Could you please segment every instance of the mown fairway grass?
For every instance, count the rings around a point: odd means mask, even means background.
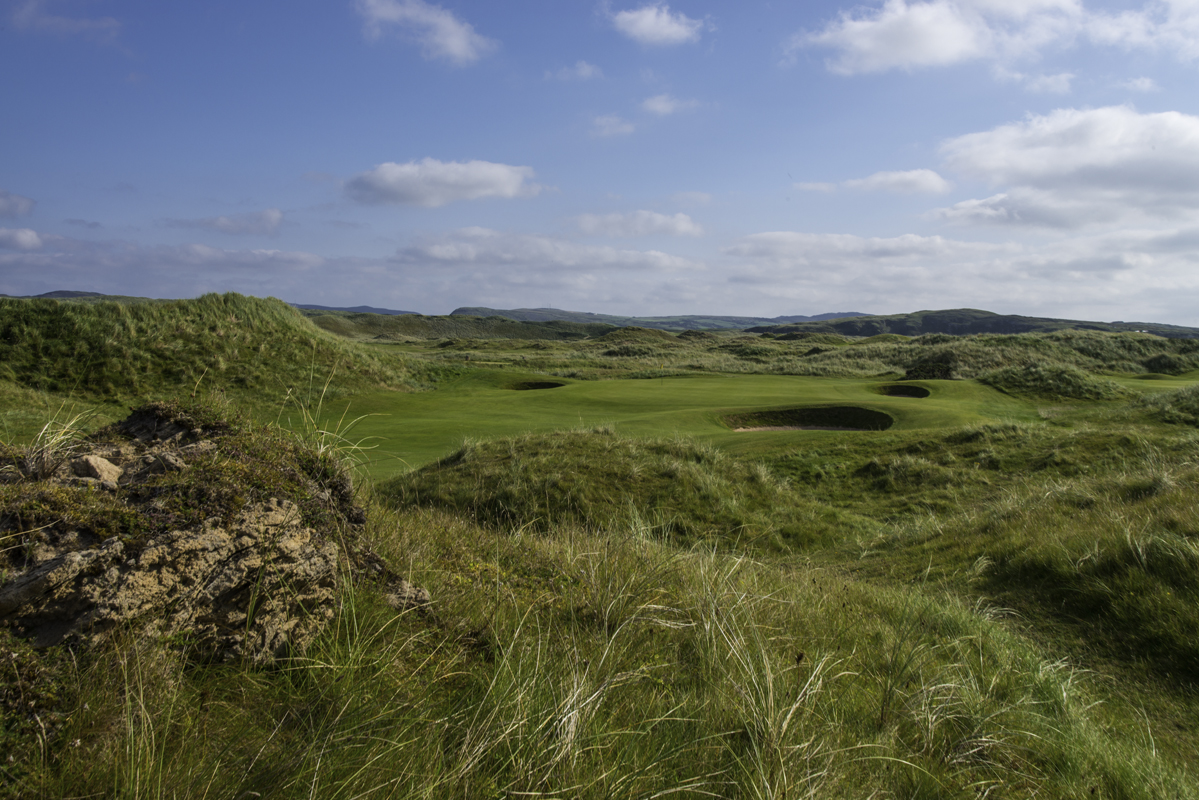
[[[888,381],[759,375],[705,375],[633,380],[579,381],[558,378],[564,385],[559,388],[519,391],[507,387],[546,377],[501,370],[482,370],[443,384],[433,393],[402,394],[393,392],[368,394],[329,404],[338,417],[348,407],[349,418],[363,417],[352,430],[352,437],[374,446],[367,465],[371,476],[382,477],[435,460],[460,445],[464,439],[485,439],[531,432],[611,424],[621,435],[696,437],[732,452],[753,456],[807,442],[869,434],[811,431],[734,433],[723,421],[724,415],[744,411],[812,405],[853,405],[885,412],[897,420],[892,430],[938,429],[997,419],[1035,419],[1035,407],[973,382],[934,381],[918,382],[932,393],[924,399],[887,397],[875,389]]]

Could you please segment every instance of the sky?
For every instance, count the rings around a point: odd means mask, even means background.
[[[852,1],[576,0],[207,0],[201,4],[138,0],[0,0],[0,293],[23,295],[66,289],[174,299],[227,291],[330,306],[373,306],[442,315],[460,306],[545,307],[628,315],[718,314],[768,316],[846,311],[889,313],[964,307],[1027,315],[1199,325],[1199,0],[876,0]]]

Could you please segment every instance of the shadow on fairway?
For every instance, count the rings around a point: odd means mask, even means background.
[[[772,430],[823,430],[878,431],[889,429],[896,422],[890,415],[879,411],[854,406],[822,406],[767,410],[724,416],[725,424],[737,431]]]
[[[909,384],[887,384],[876,387],[875,390],[880,394],[891,397],[912,398],[926,398],[930,396],[931,392],[927,389],[920,386]]]
[[[519,391],[551,389],[561,387],[567,384],[561,382],[547,381],[526,381],[513,384],[508,388]]]

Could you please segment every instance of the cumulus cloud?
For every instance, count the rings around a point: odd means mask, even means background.
[[[575,65],[561,68],[555,72],[545,72],[546,79],[555,78],[563,81],[596,79],[604,77],[600,67],[579,59]]]
[[[612,15],[612,22],[618,31],[641,44],[652,45],[674,45],[689,42],[698,41],[706,25],[705,21],[689,18],[680,12],[671,12],[667,4],[659,2],[647,5],[637,9],[617,12]]]
[[[429,157],[422,160],[402,164],[388,162],[353,177],[346,183],[345,190],[348,197],[356,202],[371,205],[393,204],[438,207],[460,200],[471,200],[491,197],[508,198],[536,196],[543,187],[530,182],[534,176],[533,168],[476,160],[465,162],[443,162]]]
[[[198,219],[171,219],[164,222],[168,227],[202,229],[232,235],[256,235],[260,236],[275,235],[285,215],[278,209],[272,208],[260,212]]]
[[[941,146],[947,168],[1004,190],[984,199],[965,201],[937,212],[943,218],[960,222],[1018,224],[1064,228],[1114,222],[1167,222],[1199,217],[1199,117],[1173,112],[1142,114],[1125,105],[1094,109],[1060,109],[1045,115],[1031,115],[1022,121],[948,140]]]
[[[460,66],[473,63],[496,48],[497,42],[477,33],[470,24],[461,20],[450,11],[422,0],[356,0],[357,11],[365,18],[367,38],[378,39],[389,26],[393,26],[420,44],[426,57],[446,60]]]
[[[657,271],[687,269],[696,265],[692,261],[656,250],[643,251],[581,244],[567,240],[543,236],[505,233],[473,226],[430,241],[401,248],[397,251],[396,260],[401,263],[460,268],[519,266],[524,273],[566,270],[598,273],[612,270]]]
[[[848,188],[872,191],[884,191],[903,194],[928,193],[946,193],[953,186],[932,169],[916,169],[905,171],[886,171],[874,173],[866,178],[845,181],[843,185]]]
[[[62,35],[80,35],[106,44],[115,40],[121,29],[121,23],[112,17],[90,18],[68,17],[52,13],[46,9],[51,3],[47,0],[26,0],[16,5],[10,18],[17,30],[41,32]]]
[[[632,213],[586,214],[575,217],[574,221],[578,229],[584,234],[614,237],[636,237],[654,235],[691,236],[695,237],[703,235],[703,229],[687,215],[682,213],[668,215],[646,210],[640,210]]]
[[[20,250],[37,250],[43,246],[43,242],[38,233],[31,229],[25,228],[14,229],[0,228],[0,248]]]
[[[1146,4],[1143,9],[1112,13],[1086,10],[1081,0],[884,0],[883,4],[842,13],[818,32],[800,31],[786,45],[787,58],[792,60],[799,49],[810,47],[829,48],[836,54],[826,62],[831,71],[847,75],[901,69],[946,66],[978,59],[1008,60],[1035,56],[1049,46],[1067,46],[1080,39],[1100,45],[1128,48],[1167,49],[1188,61],[1199,56],[1199,9],[1192,0],[1171,0]],[[1044,76],[1041,91],[1063,91],[1063,76]]]
[[[14,218],[30,215],[36,201],[26,197],[0,190],[0,218]]]
[[[695,108],[699,105],[698,101],[692,100],[681,100],[668,94],[660,94],[643,100],[641,106],[645,111],[662,116],[670,115],[678,112]]]
[[[627,135],[635,132],[636,126],[617,115],[603,115],[594,117],[592,131],[593,135],[603,137],[609,137]]]

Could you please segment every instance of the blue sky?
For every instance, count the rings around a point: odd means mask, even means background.
[[[868,0],[864,2],[628,2],[355,0],[164,3],[145,0],[0,0],[0,292],[25,295],[66,288],[162,298],[226,290],[326,305],[370,305],[442,314],[462,305],[555,307],[609,313],[809,314],[850,310],[883,313],[956,307],[1075,318],[1199,323],[1199,0]]]

